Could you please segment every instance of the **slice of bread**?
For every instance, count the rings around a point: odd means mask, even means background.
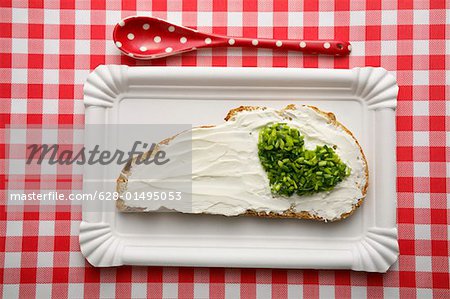
[[[309,139],[308,132],[315,136],[319,135],[316,139],[333,146],[334,139],[343,140],[343,146],[336,151],[355,173],[346,178],[331,191],[318,193],[314,196],[298,196],[294,199],[278,196],[271,194],[267,176],[260,164],[256,150],[248,151],[251,159],[240,161],[243,169],[241,175],[238,167],[234,170],[239,182],[248,180],[249,165],[258,172],[257,189],[246,192],[262,194],[261,203],[254,204],[257,197],[248,202],[233,198],[231,202],[236,203],[232,211],[225,210],[228,203],[207,199],[213,203],[209,206],[201,203],[204,194],[199,191],[197,197],[194,189],[192,200],[197,208],[187,213],[204,214],[218,214],[228,216],[242,215],[275,218],[287,218],[310,219],[322,221],[335,221],[347,218],[361,205],[366,195],[369,175],[367,161],[360,145],[351,132],[337,120],[333,113],[325,112],[316,107],[288,105],[287,107],[278,111],[267,107],[243,106],[230,110],[225,118],[228,123],[217,126],[204,126],[192,129],[192,133],[198,133],[212,135],[227,132],[227,134],[249,132],[250,139],[236,139],[236,142],[245,142],[256,149],[257,134],[251,134],[258,131],[262,125],[273,123],[275,117],[279,123],[284,121],[296,126],[304,137]],[[133,179],[133,171],[138,167],[152,167],[148,165],[136,165],[134,158],[128,162],[122,171],[117,181],[117,191],[120,195],[117,204],[118,210],[126,212],[156,212],[137,201],[129,202],[121,197],[126,192],[131,191],[129,184]],[[202,182],[203,186],[214,188],[214,182],[221,183],[223,178],[214,171],[197,173],[196,159],[193,159],[193,169],[197,178],[219,176],[217,180]],[[181,133],[159,142],[159,147],[164,148],[176,142]],[[204,155],[203,149],[193,147],[193,154]],[[218,198],[226,198],[227,188],[223,188]],[[327,133],[320,137],[320,129]],[[228,144],[232,149],[237,144]],[[221,139],[219,143],[227,143]],[[249,188],[255,187],[250,183]],[[349,193],[349,198],[344,197]],[[271,206],[276,207],[271,210]]]

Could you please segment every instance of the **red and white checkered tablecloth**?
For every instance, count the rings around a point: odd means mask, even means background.
[[[249,297],[318,297],[423,298],[430,297],[449,298],[449,271],[450,197],[446,194],[450,188],[448,176],[450,171],[450,106],[446,100],[450,78],[450,51],[449,34],[450,12],[445,0],[352,1],[348,0],[304,1],[209,0],[155,1],[98,0],[24,1],[0,0],[0,197],[0,293],[6,298],[25,297],[164,297],[228,298]],[[362,66],[382,66],[396,76],[400,87],[397,112],[398,220],[400,252],[399,261],[385,274],[341,271],[199,268],[141,267],[93,268],[84,259],[79,251],[78,230],[81,214],[79,209],[50,211],[28,210],[6,212],[6,197],[9,180],[20,179],[27,185],[40,186],[41,173],[15,175],[8,172],[8,145],[5,138],[7,125],[49,124],[83,126],[84,118],[82,89],[85,78],[99,64],[199,66],[292,67],[347,68]],[[149,14],[208,32],[247,37],[326,39],[334,38],[352,41],[353,51],[349,58],[304,56],[290,52],[248,49],[226,49],[206,50],[149,62],[137,62],[120,54],[111,40],[113,27],[121,18],[137,14]],[[53,173],[53,184],[57,190],[81,190],[82,178],[79,171],[63,174]]]

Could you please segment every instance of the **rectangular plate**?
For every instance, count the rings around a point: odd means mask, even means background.
[[[93,266],[138,265],[199,266],[291,268],[346,269],[365,271],[384,272],[396,261],[398,254],[396,219],[396,158],[395,112],[398,87],[394,78],[381,68],[357,68],[349,70],[256,68],[210,68],[132,67],[111,65],[97,67],[89,76],[84,87],[84,101],[86,109],[86,124],[137,124],[150,122],[156,124],[190,124],[194,126],[221,123],[229,110],[241,105],[265,106],[279,108],[292,104],[310,104],[334,113],[339,120],[353,132],[367,155],[370,171],[369,189],[363,205],[349,218],[340,222],[324,223],[309,220],[211,216],[174,213],[131,213],[107,212],[106,205],[115,205],[112,201],[83,201],[83,220],[80,227],[80,239],[81,251]],[[108,191],[102,183],[102,177],[98,177],[97,191]],[[92,204],[102,212],[92,212]]]

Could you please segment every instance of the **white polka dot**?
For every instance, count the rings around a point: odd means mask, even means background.
[[[331,45],[330,44],[329,42],[325,42],[323,45],[323,46],[325,49],[329,49]]]
[[[234,45],[235,44],[235,40],[233,39],[229,39],[228,42],[230,45]]]
[[[165,50],[166,53],[170,53],[174,50],[170,47],[167,47]]]
[[[301,41],[299,45],[301,48],[305,48],[306,46],[306,42],[302,41],[302,43]]]
[[[123,27],[125,24],[125,22],[123,20],[118,23],[119,25],[119,26]]]
[[[175,27],[173,26],[169,26],[168,29],[169,32],[174,32],[175,31]]]
[[[145,46],[141,46],[140,49],[140,51],[144,52],[148,50],[147,49]]]
[[[348,50],[351,51],[352,51],[352,46],[350,45],[348,45]]]
[[[259,41],[255,39],[253,40],[252,41],[252,45],[257,46],[259,42],[257,42]]]
[[[133,40],[135,37],[133,33],[129,33],[127,36],[127,37],[129,40]]]
[[[206,44],[211,44],[212,41],[211,38],[206,38],[205,41]]]
[[[192,50],[196,50],[198,48],[194,47],[193,46]]]
[[[122,43],[120,41],[116,41],[115,45],[120,48],[121,46],[122,48]]]
[[[144,24],[143,27],[144,30],[148,30],[150,27],[150,25],[148,24]]]
[[[133,57],[135,56],[131,53],[128,53],[128,56]]]
[[[184,44],[185,43],[187,42],[187,38],[185,37],[181,37],[180,39],[180,43]]]
[[[278,47],[281,47],[282,46],[282,42],[278,40],[276,43],[277,48]]]
[[[161,37],[159,36],[155,36],[154,39],[155,44],[156,43],[160,43],[161,41]]]

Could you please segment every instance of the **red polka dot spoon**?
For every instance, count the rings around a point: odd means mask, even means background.
[[[313,41],[303,40],[285,40],[259,39],[232,37],[203,33],[193,29],[173,24],[159,18],[143,16],[134,16],[123,19],[116,25],[113,34],[113,38],[116,45],[124,54],[139,59],[154,59],[190,51],[202,48],[225,47],[249,47],[258,48],[281,49],[293,51],[298,51],[309,54],[343,55],[348,55],[351,50],[351,46],[349,42],[345,41],[335,41],[317,40]]]

